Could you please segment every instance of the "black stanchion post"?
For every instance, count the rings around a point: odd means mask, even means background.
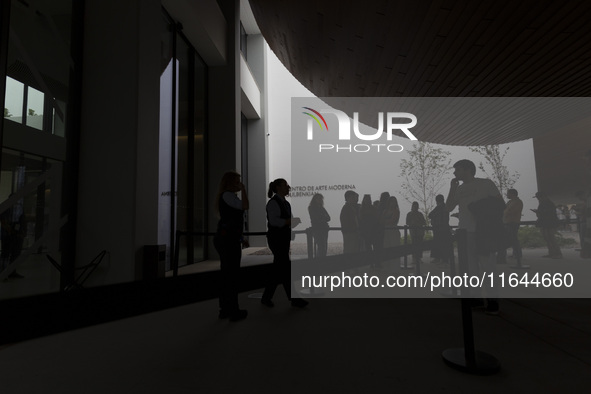
[[[500,369],[500,362],[493,356],[483,352],[475,350],[471,308],[469,288],[466,287],[462,289],[462,297],[461,302],[464,348],[454,348],[445,350],[442,354],[442,358],[447,365],[460,371],[473,374],[486,375],[497,373]],[[458,257],[460,272],[464,273],[468,272],[468,254],[467,231],[463,229],[457,231]]]

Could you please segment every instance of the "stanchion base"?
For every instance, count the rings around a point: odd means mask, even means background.
[[[324,296],[325,294],[322,290],[314,289],[316,290],[306,289],[302,289],[302,290],[298,292],[303,295],[312,295],[317,297],[320,296]]]
[[[513,265],[509,266],[509,268],[514,269],[530,269],[530,265]]]
[[[460,371],[467,373],[481,375],[490,375],[499,372],[500,368],[500,363],[495,357],[486,353],[479,351],[475,351],[475,365],[468,365],[465,356],[465,352],[464,348],[454,348],[443,351],[442,356],[445,363],[449,366]]]

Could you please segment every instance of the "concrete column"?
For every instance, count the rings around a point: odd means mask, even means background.
[[[78,265],[86,264],[101,250],[106,249],[110,254],[110,264],[102,266],[86,283],[105,284],[132,281],[140,274],[137,269],[143,244],[157,243],[158,161],[159,107],[160,43],[161,5],[159,0],[86,0],[83,66],[82,123],[80,142],[78,234],[76,260]]]
[[[209,99],[208,156],[208,184],[209,188],[208,215],[209,231],[215,231],[217,225],[218,217],[215,207],[215,200],[220,180],[224,172],[229,171],[241,172],[240,133],[240,88],[239,77],[240,73],[239,50],[239,0],[220,0],[219,5],[226,19],[227,25],[227,63],[222,66],[209,67],[209,78],[208,83]],[[217,255],[210,242],[209,257],[213,258]]]
[[[248,120],[248,147],[249,183],[248,188],[250,199],[250,207],[249,218],[251,231],[266,231],[266,214],[267,190],[269,181],[268,172],[268,148],[267,139],[268,129],[266,109],[267,104],[266,89],[266,59],[265,42],[261,34],[248,36],[248,52],[249,66],[261,92],[261,119]],[[252,246],[266,246],[266,238],[258,236],[249,238]]]

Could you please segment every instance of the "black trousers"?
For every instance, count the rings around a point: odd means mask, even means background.
[[[315,256],[319,258],[326,257],[327,253],[328,233],[328,228],[319,228],[315,229],[313,226],[313,232],[314,242],[317,247],[316,255]]]
[[[275,292],[278,285],[282,284],[286,293],[288,300],[292,300],[291,293],[293,285],[291,279],[291,263],[289,254],[291,238],[286,237],[268,236],[267,239],[268,245],[274,256],[269,281],[265,289],[262,298],[270,301]]]
[[[241,244],[236,238],[217,235],[214,238],[214,246],[220,256],[220,277],[219,290],[220,288],[219,305],[221,310],[229,312],[235,311],[239,309],[238,302],[238,283],[242,249]]]
[[[509,242],[509,246],[512,247],[514,257],[517,261],[521,261],[522,257],[522,249],[518,237],[518,233],[520,225],[519,223],[506,223],[505,226],[507,237]],[[499,251],[498,254],[499,260],[504,262],[506,258],[506,249]]]

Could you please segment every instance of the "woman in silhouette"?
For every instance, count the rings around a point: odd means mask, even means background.
[[[301,223],[301,219],[292,217],[291,207],[286,198],[291,188],[285,179],[279,178],[270,183],[268,193],[269,201],[266,206],[268,225],[267,238],[268,246],[274,255],[269,283],[265,289],[261,301],[262,304],[270,307],[274,306],[272,299],[278,284],[282,284],[289,300],[291,301],[292,306],[299,307],[303,307],[307,305],[307,301],[300,298],[292,298],[291,266],[290,255],[291,229]]]
[[[315,256],[319,258],[326,257],[327,253],[327,248],[329,228],[328,222],[332,219],[324,207],[324,198],[322,194],[316,193],[312,198],[308,207],[311,222],[311,226],[315,244],[317,248]]]
[[[238,281],[241,257],[242,244],[245,243],[243,237],[244,211],[249,209],[249,201],[244,185],[240,180],[240,175],[235,172],[226,172],[221,179],[216,200],[216,208],[220,218],[214,240],[214,246],[220,257],[220,265],[221,277],[219,302],[220,310],[219,315],[220,319],[228,318],[232,321],[237,321],[246,318],[248,311],[239,309],[238,302]],[[240,191],[242,200],[236,195]]]

